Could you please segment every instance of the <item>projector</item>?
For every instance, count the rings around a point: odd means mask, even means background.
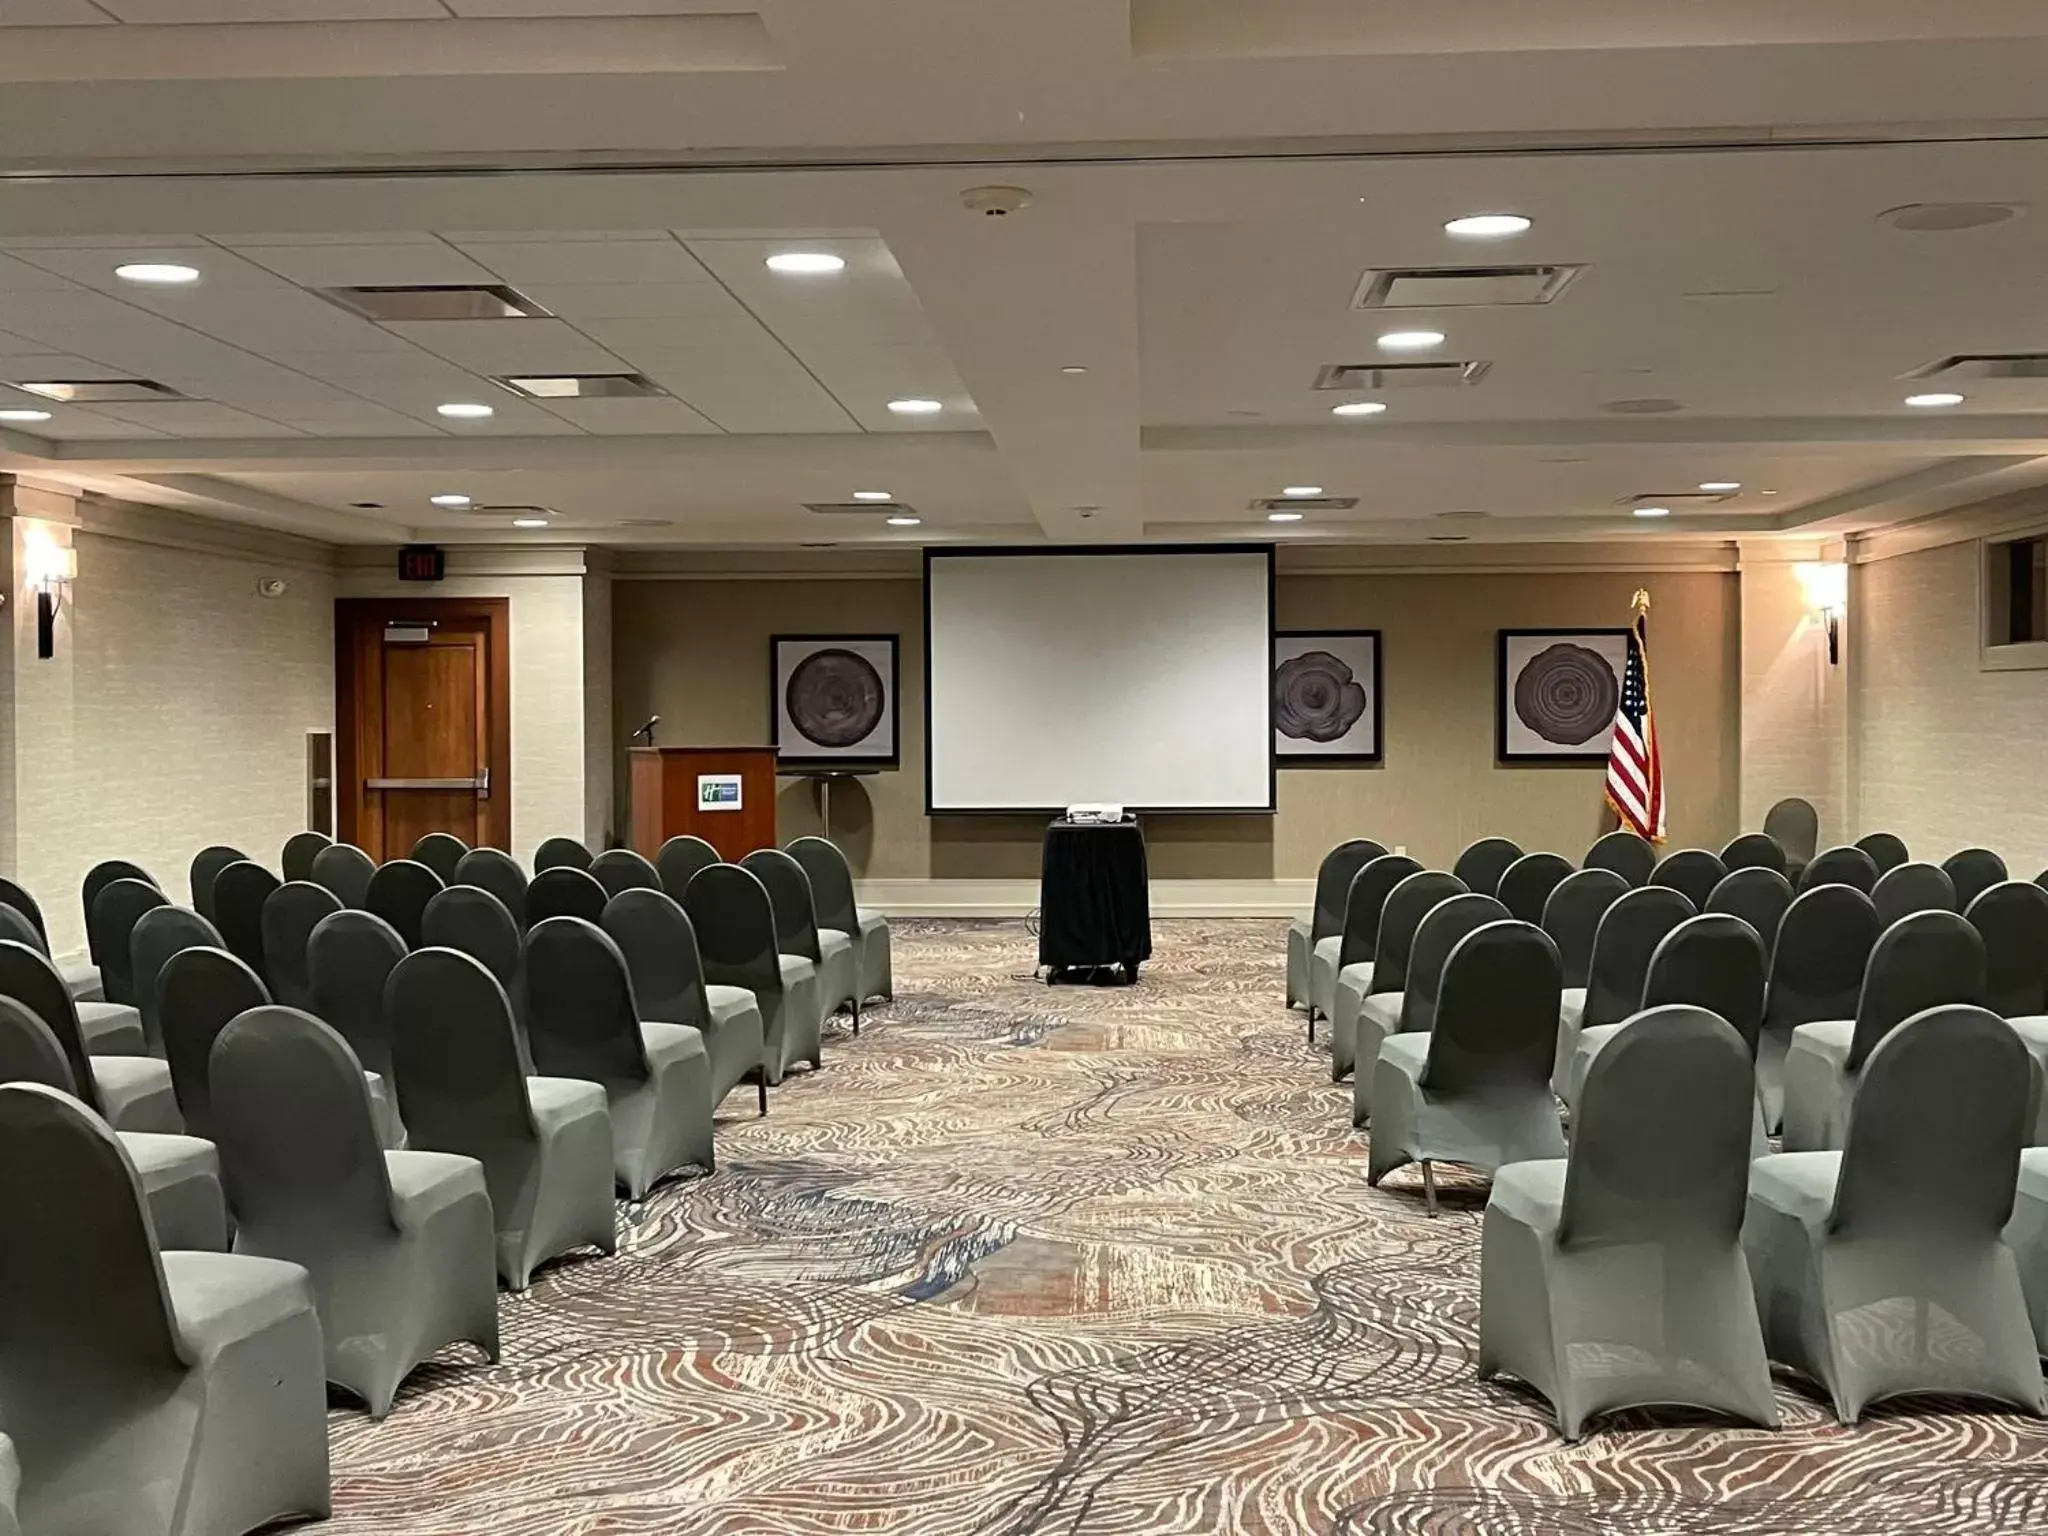
[[[1103,824],[1118,823],[1127,819],[1124,807],[1119,804],[1083,803],[1068,806],[1066,813],[1067,821],[1078,824]]]

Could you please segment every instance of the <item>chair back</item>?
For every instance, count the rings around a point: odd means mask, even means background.
[[[1917,1248],[1934,1249],[1955,1238],[1984,1245],[1998,1242],[2013,1209],[2021,1150],[2031,1118],[2032,1068],[2025,1047],[2010,1026],[1983,1008],[1956,1004],[1930,1008],[1900,1024],[1869,1054],[1850,1108],[1830,1224],[1831,1231],[1853,1237],[1902,1238]]]
[[[577,1078],[608,1084],[638,1084],[650,1076],[635,995],[626,961],[616,945],[597,925],[576,917],[555,917],[538,922],[524,940],[528,1035],[536,1070],[544,1075]]]
[[[537,874],[527,887],[525,895],[526,916],[529,929],[555,917],[572,916],[594,924],[600,923],[608,897],[602,885],[587,871],[566,865],[556,865]]]
[[[1772,953],[1771,981],[1766,1006],[1766,1024],[1786,1033],[1802,1023],[1854,1017],[1869,956],[1880,931],[1876,910],[1867,895],[1849,886],[1829,885],[1801,893],[1785,912]]]
[[[1630,830],[1617,830],[1597,838],[1582,862],[1581,868],[1587,870],[1604,870],[1618,874],[1630,888],[1645,884],[1658,858],[1654,846]]]
[[[0,996],[13,999],[34,1014],[53,1035],[64,1057],[78,1097],[97,1114],[103,1107],[86,1053],[74,1003],[65,982],[48,957],[36,948],[17,940],[0,940]]]
[[[479,848],[465,854],[456,867],[454,883],[486,891],[496,898],[522,932],[526,924],[526,895],[529,883],[526,874],[509,854],[493,848]]]
[[[521,995],[522,938],[516,923],[501,901],[488,890],[467,885],[454,885],[432,896],[423,913],[421,924],[422,946],[457,950],[484,965],[511,1001]]]
[[[1491,923],[1508,920],[1511,913],[1497,898],[1471,893],[1450,897],[1431,908],[1417,927],[1410,951],[1398,1030],[1404,1033],[1428,1031],[1433,1025],[1445,966],[1456,945],[1467,935]]]
[[[305,1010],[314,1009],[307,950],[313,928],[327,917],[344,909],[339,898],[326,888],[308,881],[293,881],[282,885],[265,900],[261,918],[266,981],[274,999],[280,1005]]]
[[[1662,859],[1652,872],[1649,884],[1676,890],[1685,895],[1697,911],[1702,910],[1715,888],[1730,871],[1718,855],[1704,849],[1687,849],[1675,852]]]
[[[14,907],[0,904],[0,939],[7,939],[26,944],[44,954],[48,954],[48,947],[44,937],[25,914]]]
[[[1545,906],[1552,891],[1575,872],[1567,859],[1554,853],[1536,852],[1518,859],[1502,874],[1497,894],[1500,901],[1516,919],[1534,924],[1541,924]]]
[[[1754,929],[1764,946],[1767,959],[1774,950],[1780,925],[1794,898],[1792,886],[1783,874],[1759,865],[1732,870],[1714,889],[1707,901],[1705,911],[1738,916]]]
[[[1331,848],[1319,862],[1311,919],[1311,944],[1341,932],[1350,890],[1358,872],[1371,862],[1387,854],[1389,850],[1374,840],[1359,838],[1344,841]]]
[[[1688,897],[1669,887],[1643,886],[1625,893],[1604,912],[1596,931],[1581,1022],[1584,1028],[1620,1023],[1640,1010],[1650,965],[1658,946],[1680,925],[1697,914]]]
[[[48,952],[47,925],[39,904],[31,893],[14,880],[0,875],[0,906],[11,908],[26,918],[39,935],[40,947]]]
[[[1819,821],[1817,811],[1811,803],[1801,798],[1794,797],[1778,801],[1766,813],[1763,832],[1777,842],[1792,861],[1800,863],[1810,862],[1814,858],[1818,844]]]
[[[1462,851],[1453,865],[1451,873],[1463,882],[1471,892],[1491,896],[1496,895],[1501,879],[1512,864],[1524,856],[1524,851],[1511,840],[1500,837],[1487,837],[1474,842]]]
[[[743,867],[718,863],[700,871],[691,881],[682,903],[698,939],[706,983],[739,987],[763,996],[780,995],[782,984],[774,909],[769,893],[757,876]]]
[[[614,897],[605,910],[602,926],[626,960],[640,1019],[704,1027],[709,1024],[710,1013],[701,953],[692,924],[680,904],[663,891],[631,890]]]
[[[1623,874],[1605,867],[1587,867],[1571,875],[1557,887],[1546,901],[1540,924],[1559,952],[1564,987],[1586,988],[1597,929],[1608,908],[1633,886]]]
[[[75,1078],[58,1038],[32,1009],[11,996],[0,995],[0,1082],[36,1082],[75,1096]]]
[[[1758,1049],[1768,984],[1768,959],[1764,943],[1748,922],[1730,914],[1708,913],[1682,921],[1656,947],[1646,976],[1641,1005],[1645,1011],[1669,1005],[1687,1005],[1709,1012],[1733,1028],[1753,1061]]]
[[[1868,895],[1873,891],[1878,877],[1876,866],[1868,854],[1859,848],[1844,846],[1827,849],[1805,865],[1797,883],[1797,889],[1802,894],[1826,885],[1843,885]]]
[[[326,916],[312,929],[307,946],[312,1013],[339,1032],[366,1069],[391,1077],[390,1036],[383,1005],[389,975],[408,952],[404,941],[388,923],[371,912],[348,909]]]
[[[96,967],[103,964],[99,949],[99,939],[93,928],[93,911],[99,894],[107,886],[119,880],[135,880],[152,887],[157,884],[153,877],[139,866],[124,860],[108,860],[95,865],[86,874],[82,883],[82,910],[85,920],[90,959]],[[126,940],[124,934],[118,947],[121,957],[126,955]]]
[[[768,891],[773,909],[780,952],[819,961],[822,955],[809,880],[799,863],[779,849],[759,849],[745,856],[740,865],[758,878]]]
[[[382,918],[397,932],[409,949],[421,944],[421,923],[427,903],[445,888],[443,880],[427,865],[411,860],[395,860],[376,868],[368,883],[364,904],[366,910]]]
[[[1968,848],[1952,855],[1940,866],[1949,876],[1956,892],[1956,910],[1966,911],[1971,903],[1986,890],[2009,879],[2006,863],[1997,853],[1981,848]]]
[[[269,993],[255,972],[243,961],[222,948],[183,949],[163,966],[156,984],[156,1005],[175,1096],[188,1134],[209,1139],[214,1135],[209,1070],[213,1046],[226,1025],[244,1012],[271,1004]]]
[[[1388,854],[1372,860],[1356,871],[1346,900],[1343,920],[1337,932],[1341,937],[1338,969],[1357,963],[1377,961],[1378,939],[1386,901],[1394,887],[1409,876],[1422,871],[1417,861],[1402,855]]]
[[[690,883],[697,873],[723,861],[716,849],[704,839],[690,835],[681,835],[668,839],[658,851],[655,862],[665,890],[678,901],[682,901]]]
[[[284,883],[313,881],[313,862],[320,852],[333,844],[333,839],[322,832],[307,830],[292,835],[284,844],[281,852],[280,869]]]
[[[422,864],[432,870],[444,885],[455,883],[457,867],[464,856],[471,851],[469,845],[459,837],[446,832],[433,832],[425,835],[416,842],[411,854],[412,861]]]
[[[2048,892],[2037,883],[2012,881],[1993,886],[1974,899],[1965,915],[1984,941],[1987,967],[1983,1006],[2007,1019],[2048,1013]]]
[[[567,868],[588,872],[593,862],[592,851],[578,839],[558,836],[545,839],[536,850],[533,865],[536,875],[553,868]]]
[[[613,848],[597,854],[589,870],[604,889],[609,899],[630,890],[662,890],[661,879],[653,864],[635,851],[624,848]]]
[[[1461,939],[1445,964],[1421,1086],[1440,1093],[1518,1089],[1548,1095],[1557,1042],[1561,973],[1555,947],[1538,927],[1507,919],[1484,926]]]
[[[1443,900],[1468,893],[1462,881],[1443,871],[1419,871],[1400,880],[1387,895],[1379,926],[1374,967],[1369,986],[1370,995],[1403,991],[1407,983],[1409,959],[1417,929],[1428,912]]]
[[[174,955],[191,948],[223,948],[222,937],[211,922],[190,909],[162,905],[141,914],[132,931],[130,950],[130,976],[146,1039],[153,1054],[161,1054],[163,1037],[158,1005],[157,983],[163,968]]]
[[[145,913],[168,905],[167,899],[155,885],[128,877],[105,884],[94,898],[87,924],[91,947],[100,970],[104,997],[109,1002],[139,1006],[140,996],[134,972],[131,947],[134,929]]]
[[[228,845],[213,845],[200,850],[192,860],[188,873],[192,909],[212,922],[215,915],[215,883],[220,872],[230,865],[247,861],[247,855]]]
[[[1749,1173],[1754,1075],[1750,1051],[1732,1025],[1705,1007],[1669,1003],[1636,1014],[1593,1059],[1577,1101],[1558,1232],[1560,1249],[1627,1244],[1655,1244],[1684,1250],[1733,1252],[1744,1220]]]
[[[1880,831],[1867,834],[1856,841],[1855,846],[1870,856],[1881,877],[1889,871],[1909,862],[1910,854],[1904,841],[1893,833]]]
[[[509,1172],[504,1159],[484,1157],[486,1151],[535,1141],[537,1136],[517,1034],[508,997],[493,974],[476,959],[451,949],[427,948],[408,955],[390,972],[385,1000],[398,1105],[410,1145],[426,1150],[469,1154]],[[493,1190],[494,1204],[507,1192]]]
[[[215,878],[213,920],[226,948],[262,976],[267,973],[262,926],[263,907],[272,893],[281,888],[279,879],[254,861],[241,861],[224,867]]]
[[[1786,850],[1770,835],[1753,832],[1739,835],[1723,849],[1720,856],[1724,866],[1729,873],[1752,868],[1767,869],[1784,878],[1790,868]]]
[[[1882,927],[1887,927],[1912,913],[1925,911],[1957,911],[1956,891],[1948,875],[1938,867],[1927,863],[1909,862],[1897,865],[1882,873],[1870,894]]]
[[[1952,1004],[1982,1005],[1987,969],[1985,944],[1975,928],[1964,918],[1950,911],[1917,912],[1883,929],[1870,954],[1856,1012],[1854,1034],[1846,1065],[1852,1070],[1860,1067],[1877,1044],[1903,1021],[1929,1009]]]
[[[791,841],[786,851],[802,867],[810,882],[818,927],[857,937],[860,931],[860,922],[851,870],[843,851],[824,837],[806,836]]]
[[[363,1064],[340,1033],[322,1020],[293,1009],[272,1005],[243,1012],[220,1031],[208,1066],[214,1133],[228,1205],[238,1226],[248,1231],[388,1232],[395,1228],[389,1173],[375,1122]]]
[[[313,861],[312,881],[330,890],[348,909],[364,910],[370,883],[376,869],[375,863],[365,851],[351,844],[337,843],[321,850]]]

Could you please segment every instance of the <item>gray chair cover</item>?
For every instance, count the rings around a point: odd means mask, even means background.
[[[2015,1257],[2030,1320],[2037,1342],[2048,1338],[2048,1147],[2038,1143],[2022,1149],[2013,1214],[2003,1232],[2004,1241]]]
[[[1653,955],[1666,936],[1696,913],[1692,903],[1683,893],[1669,887],[1645,886],[1625,893],[1604,912],[1597,929],[1584,992],[1560,991],[1560,1018],[1555,1032],[1554,1083],[1562,1095],[1581,1033],[1584,1029],[1616,1024],[1642,1009],[1643,989]]]
[[[1655,847],[1646,840],[1626,829],[1603,834],[1590,848],[1581,865],[1581,870],[1604,870],[1618,874],[1631,888],[1646,883],[1657,859]]]
[[[170,904],[156,886],[128,877],[106,883],[95,897],[86,922],[93,959],[99,968],[104,998],[109,1002],[139,1007],[140,997],[132,970],[131,941],[135,925],[145,912]]]
[[[636,890],[623,893],[608,903],[602,926],[626,960],[640,1019],[693,1027],[703,1037],[710,1062],[714,1108],[737,1085],[751,1077],[757,1084],[759,1112],[767,1112],[767,1080],[762,1065],[764,1041],[761,1013],[752,993],[730,986],[708,988],[695,931],[681,906],[663,891]]]
[[[24,1005],[49,1028],[58,1041],[82,1098],[116,1130],[178,1134],[184,1131],[167,1063],[151,1055],[88,1054],[78,1018],[78,1007],[53,963],[35,947],[17,940],[0,940],[0,994]]]
[[[1371,839],[1349,839],[1330,849],[1320,861],[1310,917],[1293,919],[1289,926],[1286,981],[1286,1006],[1310,1006],[1312,1025],[1314,1014],[1311,995],[1311,957],[1317,944],[1340,931],[1353,879],[1364,866],[1389,851]]]
[[[823,837],[807,836],[793,840],[787,850],[810,876],[819,927],[848,933],[855,947],[861,1005],[873,998],[893,998],[893,973],[888,918],[858,909],[851,869],[843,851]]]
[[[484,848],[471,851],[457,865],[455,883],[478,888],[495,896],[523,932],[526,923],[526,894],[529,882],[524,872],[510,855],[496,849]]]
[[[1995,1016],[1971,1006],[1931,1008],[1896,1028],[1869,1054],[1841,1152],[1797,1152],[1764,1158],[1752,1166],[1744,1240],[1770,1357],[1821,1384],[1842,1423],[1852,1423],[1876,1399],[1911,1392],[1990,1398],[2038,1415],[2045,1410],[2040,1366],[2013,1255],[2000,1236],[2013,1210],[2028,1092],[2026,1057],[2013,1033]]]
[[[1574,873],[1573,866],[1563,857],[1553,853],[1539,852],[1529,854],[1516,861],[1502,874],[1497,896],[1512,916],[1522,921],[1540,925],[1548,898],[1555,888]]]
[[[1560,883],[1546,902],[1540,924],[1559,951],[1564,988],[1582,990],[1586,987],[1599,922],[1614,902],[1640,881],[1632,882],[1616,871],[1604,868],[1585,868]]]
[[[1591,1067],[1581,1091],[1568,1160],[1518,1162],[1498,1170],[1487,1207],[1482,1238],[1479,1373],[1484,1380],[1508,1373],[1526,1382],[1550,1400],[1566,1440],[1577,1440],[1593,1416],[1622,1408],[1676,1405],[1718,1412],[1771,1428],[1779,1422],[1754,1296],[1741,1244],[1754,1098],[1750,1054],[1728,1023],[1706,1008],[1672,1005],[1650,1008],[1626,1023]]]
[[[309,882],[313,879],[313,862],[320,852],[333,844],[333,839],[324,833],[308,830],[295,834],[288,838],[281,852],[280,869],[284,883]]]
[[[39,904],[31,893],[17,882],[0,875],[0,906],[8,907],[21,914],[35,930],[39,940],[38,946],[47,954],[49,950],[46,921]]]
[[[511,1005],[522,1058],[530,1068],[531,1058],[524,1027],[523,941],[518,925],[501,901],[486,889],[456,884],[435,895],[424,910],[421,927],[424,945],[456,950],[480,962],[496,979]]]
[[[212,1049],[220,1032],[241,1013],[270,1004],[271,998],[258,976],[241,960],[221,948],[189,948],[172,957],[158,974],[156,1007],[163,1032],[166,1054],[182,1117],[190,1135],[209,1138],[213,1135],[209,1069]]]
[[[1704,911],[1736,916],[1748,923],[1763,942],[1767,957],[1774,950],[1780,924],[1795,895],[1788,880],[1781,874],[1767,868],[1753,866],[1733,870],[1713,890],[1705,905]]]
[[[463,857],[471,851],[469,845],[460,838],[445,832],[433,832],[421,837],[416,843],[410,856],[412,861],[422,864],[432,870],[445,886],[457,881],[456,871]]]
[[[1962,917],[1949,911],[1916,912],[1884,929],[1871,951],[1853,1019],[1809,1022],[1795,1028],[1786,1062],[1783,1119],[1785,1152],[1840,1149],[1864,1063],[1879,1041],[1906,1020],[1938,1006],[1980,1003],[1986,980],[1985,945],[1975,929]]]
[[[587,872],[593,864],[593,855],[586,845],[576,839],[558,836],[545,839],[536,850],[533,866],[536,875],[555,868],[567,868]]]
[[[220,872],[231,864],[247,861],[247,855],[228,845],[214,845],[200,850],[191,863],[188,876],[192,908],[211,922],[215,917],[214,894],[215,882]]]
[[[1762,832],[1774,839],[1785,851],[1788,860],[1787,875],[1795,881],[1800,870],[1815,857],[1818,846],[1819,828],[1818,814],[1814,806],[1804,799],[1794,797],[1778,801],[1766,813]]]
[[[833,1016],[842,1004],[852,1007],[854,1034],[859,1032],[857,957],[846,935],[819,929],[808,877],[795,859],[778,849],[758,849],[740,861],[768,890],[775,916],[780,954],[808,959],[815,966],[818,1003],[822,1020]]]
[[[161,1021],[157,1014],[157,982],[163,966],[174,955],[189,948],[222,947],[222,938],[212,923],[192,910],[171,906],[158,906],[142,913],[131,931],[129,972],[143,1026],[149,1055],[165,1056]]]
[[[1524,856],[1524,850],[1510,840],[1502,837],[1489,837],[1478,840],[1463,850],[1453,865],[1451,873],[1475,893],[1491,896],[1496,894],[1502,877],[1511,865]]]
[[[1427,1033],[1397,1034],[1384,1041],[1373,1072],[1368,1181],[1376,1186],[1389,1172],[1411,1161],[1422,1163],[1431,1212],[1435,1209],[1432,1163],[1443,1160],[1491,1171],[1508,1163],[1564,1156],[1566,1145],[1550,1083],[1561,977],[1555,948],[1539,928],[1510,920],[1492,923],[1465,936],[1452,952],[1443,973],[1433,1029]]]
[[[1867,963],[1880,931],[1875,908],[1866,895],[1849,886],[1830,885],[1801,894],[1785,912],[1772,953],[1771,980],[1766,1003],[1765,1025],[1758,1049],[1759,1092],[1767,1130],[1777,1130],[1782,1120],[1785,1062],[1795,1028],[1806,1023],[1854,1017]]]
[[[374,1120],[384,1147],[405,1147],[408,1138],[392,1085],[389,1025],[383,1008],[388,976],[408,951],[402,939],[383,919],[370,912],[343,909],[320,920],[307,940],[308,990],[312,1014],[337,1031],[365,1066]]]
[[[216,1129],[237,1251],[303,1265],[310,1278],[324,1336],[327,1380],[363,1400],[372,1418],[385,1417],[401,1382],[415,1367],[454,1341],[474,1342],[496,1362],[498,1341],[494,1219],[483,1171],[473,1159],[436,1152],[384,1151],[379,1144],[363,1067],[338,1032],[307,1014],[275,1006],[252,1010],[231,1022],[216,1041],[209,1074]]]
[[[673,898],[681,903],[691,881],[698,872],[722,861],[718,852],[707,840],[690,835],[681,835],[668,839],[658,851],[655,862],[665,890]]]
[[[606,1094],[597,1083],[570,1078],[527,1077],[506,994],[487,968],[466,954],[436,947],[409,954],[390,975],[387,996],[397,1093],[413,1149],[469,1156],[482,1165],[495,1222],[497,1274],[512,1291],[524,1292],[537,1265],[578,1247],[594,1246],[607,1255],[617,1251],[612,1132]]]
[[[121,1132],[117,1133],[135,1168],[154,1229],[163,1247],[222,1252],[228,1248],[227,1219],[216,1150],[197,1135]],[[100,1115],[99,1101],[90,1078],[80,1085],[55,1034],[30,1008],[11,997],[0,996],[0,1082],[35,1082],[74,1096],[89,1110]]]
[[[1332,1081],[1340,1081],[1355,1069],[1359,1017],[1377,969],[1378,942],[1386,903],[1393,889],[1411,875],[1423,872],[1416,861],[1405,856],[1388,854],[1370,862],[1354,876],[1340,932],[1319,942],[1311,963],[1311,991],[1319,984],[1319,974],[1327,964],[1333,972],[1331,1019]],[[1313,1040],[1314,1010],[1310,1010],[1310,1029]]]
[[[640,889],[661,891],[662,884],[658,873],[652,863],[636,852],[625,848],[613,848],[597,854],[593,860],[589,871],[601,884],[609,897],[615,897],[626,891]]]
[[[313,1008],[307,946],[313,929],[328,916],[344,909],[340,900],[332,892],[309,881],[291,881],[266,898],[261,916],[266,980],[274,1001],[281,1005],[309,1011]]]
[[[159,1252],[131,1160],[119,1139],[74,1100],[39,1083],[0,1086],[0,1246],[9,1254],[0,1281],[0,1414],[21,1467],[16,1509],[24,1532],[199,1536],[247,1532],[281,1517],[324,1517],[331,1512],[320,1331],[305,1273],[292,1265],[217,1253]]]
[[[1730,871],[1718,855],[1703,849],[1687,849],[1675,852],[1662,859],[1652,872],[1648,884],[1678,890],[1690,900],[1696,911],[1703,910],[1714,889]]]
[[[330,890],[346,908],[361,910],[365,908],[370,883],[377,866],[366,852],[352,844],[338,843],[321,850],[313,861],[312,882]]]
[[[814,1069],[822,1066],[816,970],[810,961],[780,954],[773,906],[766,888],[752,872],[734,865],[716,864],[697,873],[682,902],[698,939],[707,984],[740,988],[753,995],[764,1023],[764,1065],[771,1086],[781,1083],[790,1065],[807,1060]]]
[[[578,918],[561,917],[538,922],[526,938],[527,1018],[535,1065],[545,1075],[600,1083],[606,1091],[612,1120],[616,1179],[633,1201],[641,1201],[660,1180],[693,1163],[709,1173],[714,1168],[711,1072],[708,1053],[699,1031],[683,1025],[641,1021],[625,958],[601,929]]]
[[[1354,1044],[1361,1033],[1382,1036],[1396,1032],[1402,1009],[1402,993],[1408,982],[1408,965],[1415,934],[1426,914],[1442,901],[1468,892],[1461,881],[1442,871],[1417,871],[1399,880],[1388,894],[1382,911],[1372,968],[1366,976],[1363,998],[1344,997],[1340,1005],[1349,1022],[1346,1026],[1333,1025],[1333,1038],[1338,1027],[1347,1027]],[[1365,1056],[1362,1063],[1369,1069],[1373,1057]],[[1356,992],[1356,976],[1349,991]]]
[[[1725,869],[1731,873],[1746,869],[1761,868],[1785,877],[1789,866],[1786,851],[1775,839],[1763,833],[1744,833],[1732,840],[1722,851],[1720,856]]]
[[[380,917],[392,927],[410,950],[421,944],[421,922],[427,903],[444,889],[444,881],[427,865],[410,860],[396,860],[378,867],[371,877],[365,892],[364,909]]]
[[[566,865],[558,865],[541,871],[527,887],[525,895],[526,922],[532,928],[553,917],[572,916],[594,924],[600,923],[608,897],[603,887],[586,871]]]
[[[1888,927],[1902,918],[1923,911],[1958,911],[1953,883],[1944,871],[1931,864],[1909,862],[1897,865],[1882,873],[1870,894],[1882,927]]]
[[[1983,848],[1969,848],[1952,855],[1941,866],[1953,883],[1956,895],[1956,910],[1965,911],[1978,896],[1993,886],[2008,881],[2009,875],[2005,861],[1996,853]]]
[[[1845,846],[1827,849],[1805,865],[1796,882],[1796,888],[1801,894],[1824,885],[1835,884],[1851,887],[1867,895],[1874,890],[1878,875],[1874,861],[1862,849]]]
[[[1896,835],[1888,832],[1875,832],[1858,839],[1854,845],[1870,856],[1881,877],[1891,870],[1909,862],[1910,854],[1904,841]]]
[[[85,920],[89,952],[94,964],[99,964],[98,939],[93,933],[92,914],[99,893],[117,880],[134,880],[153,887],[158,885],[153,876],[136,864],[123,860],[110,860],[94,865],[83,878],[81,910]],[[122,949],[125,954],[125,940]]]
[[[1965,915],[1984,941],[1988,968],[1982,1005],[2010,1020],[2048,1013],[2048,892],[2032,882],[2009,881],[1989,888],[1971,902]]]
[[[1472,892],[1451,896],[1430,908],[1417,927],[1410,949],[1405,986],[1399,996],[1401,1008],[1391,1027],[1386,1027],[1382,1010],[1360,1011],[1355,1024],[1355,1056],[1367,1062],[1377,1062],[1380,1046],[1391,1034],[1424,1033],[1433,1027],[1445,965],[1459,942],[1467,935],[1491,923],[1508,920],[1508,910],[1498,899]],[[1370,1117],[1373,1075],[1360,1071],[1354,1081],[1353,1124],[1364,1125]]]
[[[69,976],[60,968],[59,972],[74,1003],[79,1032],[88,1056],[142,1056],[150,1054],[140,1008],[101,1000],[81,1000],[79,988],[72,985]],[[17,906],[0,904],[0,938],[21,942],[49,959],[49,949],[45,936]],[[97,970],[93,972],[97,991]]]
[[[263,906],[282,883],[264,867],[246,860],[222,869],[214,881],[214,921],[226,947],[261,976],[267,974],[262,931]]]

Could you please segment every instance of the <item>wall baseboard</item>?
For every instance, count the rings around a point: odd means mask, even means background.
[[[1038,908],[1039,883],[1031,880],[935,880],[881,879],[858,882],[859,905],[889,915],[966,918],[1018,918]],[[1187,880],[1155,879],[1150,882],[1151,913],[1155,918],[1292,917],[1306,914],[1314,899],[1314,879],[1282,880]]]

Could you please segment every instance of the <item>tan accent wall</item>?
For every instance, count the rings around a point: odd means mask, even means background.
[[[1848,709],[1854,655],[1844,639],[1839,664],[1829,664],[1825,626],[1813,609],[1799,575],[1804,562],[1773,549],[1745,546],[1742,555],[1741,596],[1741,819],[1744,829],[1760,829],[1771,806],[1787,796],[1807,799],[1818,812],[1822,848],[1849,840]]]

